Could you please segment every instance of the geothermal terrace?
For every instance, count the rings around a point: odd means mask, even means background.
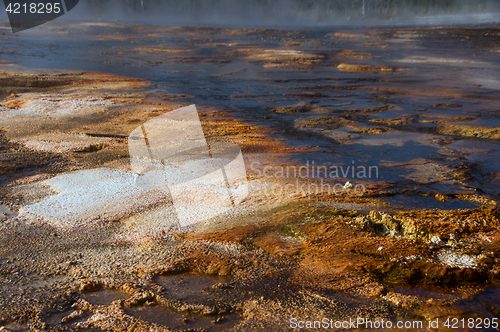
[[[340,29],[283,30],[194,27],[190,28],[82,22],[44,25],[36,33],[27,31],[24,40],[3,34],[0,82],[0,324],[8,330],[87,331],[166,331],[181,330],[236,331],[289,330],[291,318],[342,320],[352,318],[426,321],[438,318],[491,318],[500,316],[500,243],[498,203],[500,199],[500,85],[499,76],[500,28],[440,28],[360,30]],[[195,103],[207,143],[234,143],[241,149],[247,172],[248,196],[230,212],[186,228],[177,228],[170,198],[134,186],[127,137],[136,127],[160,115]]]

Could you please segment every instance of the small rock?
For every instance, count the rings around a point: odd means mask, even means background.
[[[349,189],[353,187],[353,185],[348,181],[344,184],[343,188],[345,189]]]
[[[392,303],[397,306],[407,309],[414,308],[419,306],[423,303],[421,299],[415,296],[404,295],[399,293],[392,292],[388,292],[385,296],[381,297],[385,300]]]
[[[375,211],[370,211],[368,215],[369,218],[373,220],[380,220],[382,217],[380,213],[381,212]]]
[[[431,237],[430,242],[436,244],[441,244],[442,242],[441,238],[437,235],[435,235]]]
[[[84,312],[80,310],[76,310],[78,311],[75,311],[69,315],[65,317],[61,320],[61,323],[66,323],[74,320],[79,318],[83,316]]]
[[[435,197],[437,200],[443,203],[445,203],[446,202],[448,198],[445,195],[441,194],[436,194]]]
[[[212,289],[227,289],[234,288],[234,286],[230,284],[226,283],[217,283],[211,286]]]
[[[394,219],[391,215],[387,214],[384,213],[382,216],[382,221],[385,223],[390,223],[394,221]]]
[[[145,273],[141,278],[142,281],[148,283],[152,282],[153,280],[153,276],[151,274],[147,273]]]
[[[81,282],[79,288],[80,292],[89,292],[96,291],[101,289],[102,285],[99,281],[89,280],[85,280]]]
[[[217,324],[221,323],[226,319],[223,317],[219,317],[212,321],[213,324]]]

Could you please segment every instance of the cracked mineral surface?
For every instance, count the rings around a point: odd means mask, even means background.
[[[291,30],[154,26],[95,22],[49,23],[18,38],[2,34],[0,98],[0,327],[12,331],[290,331],[290,319],[317,320],[327,319],[419,320],[424,322],[438,318],[492,318],[500,316],[500,212],[500,181],[498,28],[439,28],[339,31],[326,28]],[[248,197],[228,212],[186,228],[179,228],[169,192],[137,186],[131,166],[127,138],[134,129],[155,117],[195,103],[207,143],[234,143],[241,148],[247,171]],[[57,49],[72,48],[69,58]]]

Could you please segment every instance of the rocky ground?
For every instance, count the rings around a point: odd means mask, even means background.
[[[375,320],[422,320],[453,317],[500,317],[498,282],[500,271],[500,216],[495,195],[470,189],[478,173],[494,178],[497,173],[474,169],[478,164],[454,166],[410,158],[408,179],[419,183],[464,185],[463,191],[417,193],[436,202],[458,201],[464,208],[441,210],[392,208],[383,198],[403,192],[391,181],[368,184],[365,196],[327,194],[290,195],[265,189],[274,182],[282,185],[285,180],[260,177],[259,170],[247,169],[251,195],[232,213],[188,229],[153,227],[151,221],[167,202],[107,186],[131,175],[127,135],[141,123],[187,104],[184,95],[165,95],[152,88],[148,81],[101,74],[32,74],[4,71],[0,75],[1,106],[0,111],[0,228],[0,323],[4,330],[93,331],[207,330],[212,331],[277,331],[290,329],[290,319],[309,320],[363,318]],[[416,132],[434,145],[446,145],[466,137],[495,140],[499,129],[450,123],[448,116],[423,111],[416,117],[369,117],[398,109],[386,100],[378,106],[345,107],[332,111],[306,102],[298,105],[269,107],[265,121],[273,122],[278,116],[293,117],[286,125],[289,134],[327,137],[337,144],[348,144],[388,133],[395,135],[370,146],[386,144],[415,134],[406,132],[420,122],[433,123],[433,128]],[[307,153],[304,147],[287,144],[276,126],[262,126],[254,121],[247,121],[209,105],[200,105],[199,114],[208,142],[233,142],[242,148],[247,165],[257,162],[267,165],[283,165],[285,159],[272,157]],[[290,70],[318,65],[326,56],[309,51],[267,50],[240,42],[237,52],[224,51],[224,58],[241,57],[260,66]],[[352,60],[335,64],[341,72],[398,72],[406,69],[362,62],[374,57],[366,51],[346,51],[335,56]],[[414,38],[402,31],[376,34],[336,33],[329,37],[348,40],[356,38],[370,47],[382,47],[391,38]],[[135,48],[126,52],[185,57],[196,50]],[[322,98],[321,93],[307,90],[289,96],[303,99]],[[287,47],[300,45],[300,32],[287,34]],[[230,29],[217,32],[225,35],[264,32]],[[400,62],[407,64],[431,59],[405,58]],[[440,104],[435,109],[454,109],[460,106]],[[186,30],[194,39],[199,31]],[[400,86],[391,92],[405,94]],[[142,33],[135,28],[128,36]],[[434,92],[420,90],[420,96]]]

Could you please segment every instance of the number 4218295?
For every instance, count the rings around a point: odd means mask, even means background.
[[[57,14],[61,12],[61,3],[31,3],[27,4],[25,3],[21,5],[20,3],[9,3],[5,11],[11,14],[50,14],[52,13]]]
[[[456,318],[448,318],[443,324],[446,328],[453,329],[466,329],[464,328],[479,329],[485,328],[487,329],[491,328],[496,329],[499,327],[499,322],[498,318],[467,318],[469,319],[464,318],[460,319]]]

